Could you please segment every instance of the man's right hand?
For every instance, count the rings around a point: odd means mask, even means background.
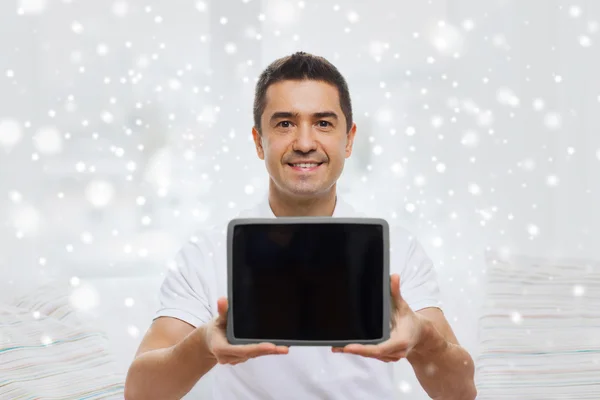
[[[218,300],[218,308],[219,316],[207,326],[206,336],[207,346],[209,350],[219,364],[226,364],[235,365],[256,357],[267,355],[288,354],[288,346],[277,346],[271,343],[267,343],[240,345],[233,345],[229,343],[226,336],[226,332],[228,305],[228,301],[225,297]]]

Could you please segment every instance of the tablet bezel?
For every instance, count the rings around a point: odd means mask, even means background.
[[[351,217],[352,218],[332,217],[279,217],[277,218],[234,218],[229,222],[227,230],[227,290],[229,302],[229,308],[227,319],[226,335],[230,344],[250,344],[268,342],[276,345],[293,346],[323,346],[342,347],[348,344],[377,344],[388,340],[390,336],[390,320],[391,306],[389,252],[389,225],[386,220],[379,218]],[[377,339],[352,341],[348,340],[333,341],[289,340],[265,338],[259,339],[247,339],[235,337],[234,332],[233,312],[235,305],[233,298],[233,287],[232,282],[233,276],[233,263],[232,259],[233,249],[233,234],[236,227],[242,225],[250,225],[252,224],[359,224],[378,225],[382,227],[383,245],[383,287],[382,294],[383,318],[382,337]]]

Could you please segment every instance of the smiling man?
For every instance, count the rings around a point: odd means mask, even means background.
[[[229,345],[225,335],[228,304],[226,297],[226,238],[223,225],[214,230],[204,229],[177,254],[177,267],[169,270],[160,292],[161,306],[142,342],[128,373],[125,391],[126,399],[178,399],[183,397],[210,371],[214,372],[213,399],[399,399],[392,363],[407,359],[419,381],[431,398],[442,400],[469,400],[475,398],[473,359],[459,344],[441,309],[435,269],[419,243],[410,233],[399,227],[390,227],[391,294],[393,303],[391,339],[378,345],[349,345],[343,348],[307,347],[291,348],[265,343],[254,345]],[[364,217],[336,193],[336,183],[342,173],[346,159],[350,157],[357,128],[353,120],[349,91],[345,79],[333,65],[323,58],[300,52],[275,61],[261,75],[256,86],[253,135],[257,156],[265,162],[269,180],[268,195],[257,205],[243,212],[239,217],[326,216],[337,217]]]

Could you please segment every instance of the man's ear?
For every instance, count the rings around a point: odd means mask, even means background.
[[[350,130],[347,134],[346,152],[346,158],[350,157],[352,152],[354,140],[357,128],[356,123],[353,123],[353,124]]]
[[[262,136],[256,127],[252,127],[252,134],[256,149],[257,154],[259,158],[259,159],[264,160],[264,150],[262,144]]]

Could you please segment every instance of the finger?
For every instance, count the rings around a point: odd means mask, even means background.
[[[397,274],[393,274],[390,278],[391,292],[392,298],[396,301],[401,300],[400,285],[400,276]]]
[[[231,345],[224,349],[224,353],[230,356],[238,357],[243,358],[255,357],[274,354],[286,354],[288,350],[286,346],[277,346],[271,343],[258,343],[260,344],[236,345]]]
[[[384,354],[381,349],[380,345],[369,345],[351,344],[343,348],[343,352],[351,354],[360,355],[366,357],[378,358],[383,356]]]
[[[251,351],[251,357],[256,357],[268,355],[281,355],[288,354],[289,350],[288,346],[277,346],[273,344],[269,343],[261,343],[256,350]]]
[[[218,313],[220,317],[225,317],[227,316],[228,306],[228,299],[224,297],[220,297],[222,298],[219,298],[217,303],[218,307]]]

